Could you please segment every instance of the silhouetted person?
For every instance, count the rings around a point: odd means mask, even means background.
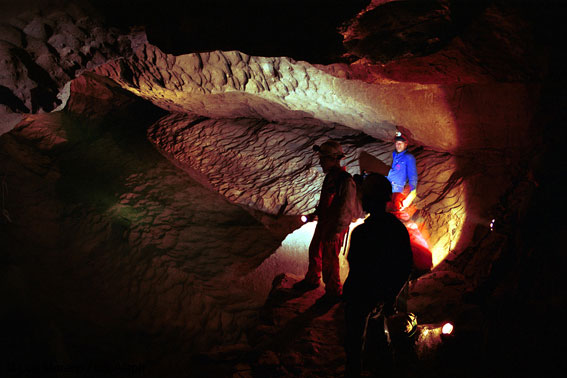
[[[321,275],[325,284],[325,299],[338,301],[342,293],[342,285],[340,280],[339,259],[339,254],[357,207],[356,190],[356,185],[350,174],[339,163],[345,156],[339,142],[328,140],[319,146],[315,145],[313,148],[318,154],[323,171],[326,175],[322,186],[320,200],[315,212],[308,217],[311,220],[318,218],[318,222],[309,249],[309,265],[305,278],[294,285],[295,290],[311,290],[316,288],[320,285]]]
[[[359,377],[362,367],[362,353],[364,347],[369,316],[376,309],[384,316],[393,314],[396,297],[408,279],[412,268],[412,252],[407,229],[395,216],[385,211],[385,207],[392,194],[391,183],[383,176],[375,173],[366,176],[362,184],[362,208],[371,215],[364,222],[352,231],[348,259],[350,270],[344,285],[343,298],[345,305],[346,338],[345,349],[347,358],[346,375],[350,377]]]

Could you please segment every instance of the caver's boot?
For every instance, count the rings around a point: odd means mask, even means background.
[[[320,280],[316,281],[316,282],[307,278],[302,279],[304,280],[299,281],[293,285],[293,289],[304,292],[313,290],[317,289],[320,285]]]

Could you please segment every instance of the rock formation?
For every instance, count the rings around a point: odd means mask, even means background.
[[[142,34],[122,34],[115,28],[103,27],[93,9],[80,2],[81,6],[71,2],[59,2],[53,1],[14,5],[7,5],[7,10],[2,16],[0,27],[0,50],[1,64],[0,89],[3,99],[0,105],[1,133],[6,132],[21,119],[21,114],[52,111],[61,104],[65,85],[84,71],[91,69],[111,59],[129,55],[138,43],[142,43],[146,37]]]
[[[516,334],[531,316],[543,322],[565,303],[553,287],[564,258],[555,244],[561,223],[555,214],[540,221],[543,200],[555,200],[554,175],[544,162],[561,161],[555,148],[565,134],[555,126],[562,110],[556,41],[561,29],[555,16],[557,3],[548,7],[492,1],[430,0],[417,3],[400,1],[276,1],[269,5],[248,0],[230,12],[228,0],[202,5],[172,1],[142,1],[134,8],[121,1],[63,1],[4,3],[0,26],[0,164],[3,318],[8,348],[4,352],[10,373],[21,370],[27,346],[34,344],[32,367],[75,366],[82,375],[86,366],[141,370],[146,374],[178,375],[193,369],[195,374],[233,376],[328,376],[343,374],[339,305],[319,314],[312,306],[318,293],[279,302],[288,285],[304,267],[309,236],[297,218],[315,207],[323,177],[310,147],[329,138],[339,139],[346,152],[345,165],[351,174],[359,173],[361,160],[369,156],[388,167],[395,130],[408,134],[418,165],[419,179],[416,217],[433,251],[435,270],[413,281],[409,306],[425,324],[451,317],[464,332],[459,348],[489,364],[497,361],[489,354],[510,350],[500,367],[529,351],[535,353],[520,366],[532,367],[547,358],[546,341],[551,328],[525,330],[525,338]],[[503,340],[493,335],[508,311],[520,311]],[[543,242],[533,233],[541,225],[549,228]],[[328,328],[302,321],[310,314]],[[456,364],[438,375],[455,376]],[[434,357],[425,375],[439,368]],[[280,278],[265,301],[275,276]],[[289,340],[289,331],[302,337]],[[536,256],[545,250],[545,262]]]

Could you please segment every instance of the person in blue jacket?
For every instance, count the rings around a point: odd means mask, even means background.
[[[392,186],[392,203],[395,211],[403,211],[410,206],[416,196],[416,192],[418,179],[415,157],[407,151],[408,139],[398,131],[394,139],[395,147],[392,156],[393,157],[391,167],[387,176]]]

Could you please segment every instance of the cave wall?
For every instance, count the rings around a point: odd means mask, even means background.
[[[12,373],[14,369],[35,369],[43,374],[61,366],[99,366],[108,370],[110,361],[120,361],[128,365],[149,365],[150,369],[167,369],[166,355],[187,355],[205,351],[214,346],[245,341],[244,331],[256,317],[255,311],[265,299],[251,292],[248,283],[239,281],[240,277],[254,269],[278,248],[281,239],[245,211],[186,175],[155,151],[146,138],[146,128],[164,112],[137,99],[108,80],[92,87],[99,89],[77,101],[69,101],[67,111],[29,116],[0,140],[3,206],[2,220],[2,319],[6,321],[3,326],[2,369]],[[87,103],[91,113],[82,112]]]
[[[420,176],[417,203],[438,263],[448,254],[437,270],[446,280],[426,277],[438,287],[466,287],[491,311],[488,328],[500,325],[507,310],[523,308],[513,293],[527,293],[529,303],[543,307],[550,291],[555,304],[562,302],[553,279],[527,279],[531,267],[538,267],[541,276],[552,277],[562,265],[561,249],[548,239],[559,240],[559,233],[539,234],[551,260],[539,262],[537,237],[523,238],[538,225],[530,216],[546,217],[531,199],[560,198],[547,184],[559,186],[543,162],[564,137],[557,109],[563,107],[561,67],[556,42],[561,30],[554,15],[559,8],[528,3],[439,1],[424,2],[416,8],[408,1],[367,1],[319,25],[327,29],[308,38],[280,39],[274,44],[274,30],[264,39],[241,33],[253,20],[240,15],[231,25],[231,39],[225,40],[206,24],[231,17],[219,9],[186,28],[173,22],[196,17],[168,0],[154,16],[155,4],[143,1],[135,12],[123,3],[74,4],[58,1],[33,3],[23,12],[12,4],[0,24],[0,138],[2,193],[3,284],[11,310],[3,313],[9,320],[37,309],[36,300],[44,307],[49,320],[71,311],[89,330],[111,325],[121,336],[96,339],[100,349],[127,344],[124,358],[135,363],[140,356],[129,337],[141,330],[156,331],[162,347],[173,339],[181,351],[191,351],[188,340],[197,340],[204,350],[213,343],[244,341],[241,329],[250,322],[259,298],[250,298],[240,285],[226,292],[225,283],[251,271],[276,249],[284,235],[269,227],[277,213],[292,217],[314,208],[323,176],[314,163],[311,146],[331,136],[340,139],[347,153],[345,162],[350,173],[358,173],[360,153],[369,153],[388,165],[394,130],[408,133]],[[40,331],[67,336],[60,344],[39,345],[60,361],[81,359],[81,336],[70,338],[74,326],[66,328],[53,320]],[[455,309],[459,301],[440,304],[435,294],[421,297],[424,312]],[[46,271],[62,275],[41,284],[29,283]],[[218,267],[204,278],[192,270],[197,265]],[[311,17],[324,19],[320,2],[313,2]],[[543,222],[551,231],[563,222],[554,217]],[[171,14],[171,25],[155,21],[165,14]],[[23,328],[37,320],[27,318],[16,323]],[[513,329],[521,329],[524,316],[515,321]],[[333,15],[345,10],[333,2]],[[14,292],[24,292],[22,301],[14,299]],[[338,37],[341,43],[317,43]],[[508,343],[492,339],[496,346],[508,347]],[[53,352],[68,346],[67,356]],[[287,9],[288,17],[301,11]],[[140,344],[151,345],[151,335]],[[91,303],[81,298],[92,294]]]

